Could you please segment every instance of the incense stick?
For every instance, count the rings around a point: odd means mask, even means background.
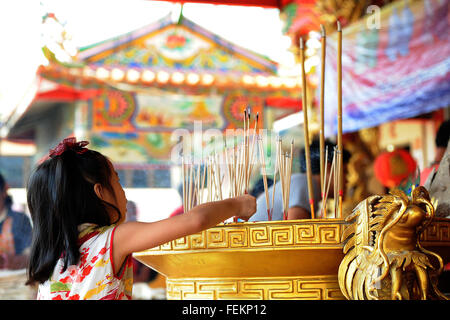
[[[338,162],[339,160],[338,155],[339,151],[337,147],[335,147],[334,159],[335,163],[334,172],[334,202],[335,218],[337,217],[338,203],[338,182],[339,184],[338,177],[338,171],[339,167]]]
[[[234,197],[237,196],[237,180],[236,171],[237,167],[236,166],[237,158],[237,154],[236,137],[233,137],[233,144],[232,155],[232,159],[233,165],[232,163],[233,182],[233,195]]]
[[[258,141],[260,157],[260,162],[262,170],[264,189],[266,202],[266,206],[268,215],[268,221],[271,221],[270,205],[269,200],[268,187],[267,180],[267,176],[263,148],[262,140],[259,136]]]
[[[304,63],[305,63],[303,38],[300,38],[300,52],[301,62],[302,84],[302,100],[304,120],[304,131],[305,149],[306,171],[307,175],[308,195],[311,208],[311,218],[313,219],[315,218],[314,209],[314,200],[312,180],[312,176],[310,159],[309,138],[308,124],[307,103],[307,88],[305,68]]]
[[[186,212],[186,179],[184,155],[182,155],[182,171],[182,193],[183,191],[182,198],[183,212]]]
[[[326,181],[328,165],[328,146],[326,146],[325,155],[325,161],[323,178],[322,185],[323,183],[324,190],[322,195],[321,212],[321,218],[326,218],[326,202],[325,195]]]
[[[204,199],[204,192],[203,194],[205,187],[206,171],[207,165],[203,165],[203,158],[201,162],[201,163],[203,166],[202,184],[201,187],[201,203],[203,203]]]
[[[278,151],[278,145],[276,144],[275,162],[274,171],[273,185],[272,192],[272,199],[271,204],[270,215],[273,216],[274,202],[275,190],[276,184],[276,180],[277,172],[279,171],[278,166],[279,168],[278,161],[278,155],[277,157]]]
[[[326,34],[324,26],[321,23],[321,44],[322,48],[321,53],[321,90],[320,97],[321,95],[320,102],[320,166],[321,188],[321,195],[323,200],[324,192],[325,192],[324,187],[325,179],[324,175],[325,167],[325,159],[323,154],[325,149],[324,134],[324,104],[325,82],[325,68],[326,46]]]
[[[191,210],[192,208],[192,196],[193,178],[193,170],[192,159],[191,157],[191,162],[189,166],[189,183],[188,200],[188,210]]]
[[[340,154],[341,154],[340,150],[337,150],[337,156],[336,160],[337,160],[336,166],[337,170],[337,176],[336,178],[339,185],[341,182],[341,169],[340,171],[341,165],[341,159]],[[338,192],[338,203],[337,201],[338,209],[337,211],[338,215],[334,217],[336,218],[342,218],[342,187],[341,187]]]
[[[193,206],[195,206],[199,204],[200,192],[200,167],[198,164],[197,168],[197,172],[195,175],[195,168],[194,171],[195,178],[194,191],[194,197]]]
[[[229,149],[227,148],[226,139],[225,142],[225,164],[227,169],[229,184],[229,197],[233,197],[233,179],[232,162],[230,161],[229,154]]]
[[[342,130],[342,32],[341,25],[339,21],[337,21],[338,41],[338,58],[337,65],[338,99],[338,113],[337,117],[338,127],[337,141],[339,154],[338,155],[339,159],[338,163],[339,181],[338,179],[339,201],[339,218],[342,218],[342,208],[343,186],[343,153]]]
[[[216,153],[215,156],[214,160],[215,160],[216,173],[218,182],[217,185],[219,200],[223,200],[222,187],[223,181],[223,177],[221,173],[220,166],[220,158],[219,154]]]
[[[286,204],[289,209],[290,190],[291,180],[292,172],[293,158],[294,140],[292,138],[290,150],[289,163],[287,183],[287,202]]]
[[[252,160],[253,153],[250,147],[250,130],[251,112],[250,108],[248,108],[248,112],[247,131],[247,136],[246,134],[247,141],[245,146],[246,148],[246,160],[244,168],[245,172],[245,193],[247,194],[249,189],[250,173],[249,168],[250,170],[250,164]]]
[[[246,167],[248,155],[248,130],[247,125],[248,127],[248,121],[246,121],[248,116],[248,110],[246,109],[244,113],[244,134],[243,155],[243,161],[241,169],[242,169],[242,185],[244,189],[244,193],[247,192],[246,183],[247,176],[246,175]]]
[[[331,178],[333,177],[335,166],[335,154],[333,154],[333,158],[332,163],[330,170],[330,175],[328,181],[328,183],[326,189],[325,196],[323,202],[324,200],[324,217],[326,217],[326,211],[325,211],[327,199],[328,198],[328,194],[331,183]],[[334,187],[336,187],[335,185]]]
[[[209,162],[209,158],[208,156],[206,160],[207,168],[207,202],[211,202],[212,200],[212,179],[211,166]]]
[[[248,176],[250,177],[253,170],[253,166],[255,162],[255,159],[256,153],[254,153],[255,143],[257,139],[257,125],[259,116],[259,112],[257,112],[255,119],[254,129],[253,136],[252,145],[250,150],[251,150],[250,160]],[[251,183],[250,182],[250,179],[248,179],[247,184]]]
[[[290,171],[291,173],[290,166],[290,158],[288,154],[286,152],[285,157],[285,175],[286,173],[285,181],[285,201],[286,215],[285,219],[287,220],[288,218],[289,204],[290,184]]]
[[[282,152],[282,148],[281,137],[277,142],[277,154],[279,169],[280,182],[281,190],[281,196],[283,208],[283,220],[285,220],[286,214],[285,210],[286,211],[284,199],[285,192],[284,188],[285,184],[284,173],[284,164]]]

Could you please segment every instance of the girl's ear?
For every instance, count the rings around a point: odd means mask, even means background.
[[[103,197],[103,192],[102,185],[100,183],[96,183],[94,186],[94,191],[97,196],[102,200],[104,200]]]

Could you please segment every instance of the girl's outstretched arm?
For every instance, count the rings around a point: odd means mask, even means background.
[[[141,222],[126,222],[118,225],[114,233],[112,255],[113,253],[114,270],[118,271],[126,256],[132,253],[152,248],[178,238],[198,232],[215,226],[219,223],[231,217],[236,216],[244,220],[248,220],[256,211],[256,199],[248,194],[240,197],[202,204],[195,207],[187,213],[158,221],[149,223]]]

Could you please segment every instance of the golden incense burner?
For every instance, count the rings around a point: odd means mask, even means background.
[[[345,256],[340,265],[338,275],[340,288],[347,299],[369,300],[436,299],[447,299],[440,291],[437,286],[438,278],[444,267],[444,263],[441,257],[434,252],[423,248],[420,239],[420,235],[433,220],[435,211],[427,190],[420,185],[412,191],[410,200],[402,190],[392,190],[390,195],[378,196],[372,196],[361,202],[345,220],[353,223],[344,230],[342,238],[346,240],[344,250]]]
[[[133,254],[136,259],[167,277],[166,286],[168,299],[289,299],[322,300],[345,299],[340,289],[338,281],[338,268],[344,256],[341,238],[346,222],[342,219],[310,219],[300,220],[222,224],[199,233],[181,238],[151,249]],[[422,246],[441,255],[444,262],[450,261],[450,219],[436,217],[420,235]]]

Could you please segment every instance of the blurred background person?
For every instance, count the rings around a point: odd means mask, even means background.
[[[424,185],[434,168],[436,173],[440,163],[445,153],[450,137],[450,119],[442,123],[439,128],[436,135],[435,142],[436,149],[435,158],[434,162],[430,166],[426,168],[421,172],[420,181],[420,185]]]
[[[158,273],[152,269],[146,266],[138,261],[133,257],[132,261],[133,263],[133,299],[145,300],[153,298],[152,290],[150,289],[149,284],[152,281],[157,277]],[[127,200],[127,212],[126,217],[127,221],[138,221],[138,211],[136,203],[133,201]]]
[[[170,217],[171,217],[184,213],[183,203],[180,203],[182,204],[172,212],[169,216]],[[178,192],[180,196],[182,202],[183,202],[183,189],[182,184],[180,184],[177,189]]]
[[[32,229],[29,217],[24,213],[11,210],[12,204],[12,199],[7,192],[8,187],[3,175],[0,174],[0,269],[22,269],[26,267],[28,262],[30,246],[31,244]]]
[[[311,212],[308,193],[305,154],[305,149],[302,148],[299,155],[300,173],[294,173],[291,177],[291,181],[289,199],[288,220],[299,219],[307,219],[311,218]],[[315,139],[310,146],[310,153],[314,203],[317,216],[318,204],[321,199],[320,186],[320,145],[319,140]],[[272,220],[283,220],[283,209],[281,193],[281,185],[278,181],[275,186],[275,194],[273,207]],[[265,195],[263,192],[257,199],[257,211],[248,221],[268,221],[268,216]],[[328,149],[328,159],[327,163],[328,167],[327,172],[331,172],[331,165],[333,157],[333,152],[335,145],[328,141],[324,144]],[[349,161],[350,155],[348,151],[344,150],[343,161],[344,159],[344,175],[346,171],[345,164]],[[274,185],[268,189],[270,202],[271,202]],[[330,183],[329,194],[333,194],[333,181]],[[345,178],[344,180],[344,188],[345,186]]]
[[[264,180],[265,179],[261,178],[260,179],[256,181],[253,187],[250,191],[249,194],[257,198],[265,192],[264,187]],[[273,184],[273,179],[267,177],[267,185],[269,189]]]

